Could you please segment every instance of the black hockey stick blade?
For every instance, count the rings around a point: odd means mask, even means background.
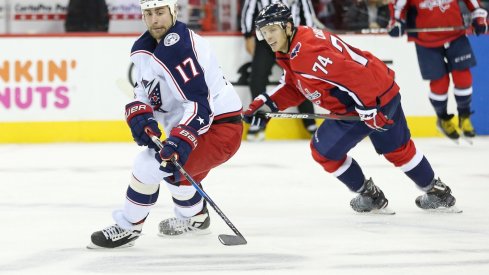
[[[229,235],[222,234],[218,236],[218,238],[222,244],[229,246],[242,245],[248,244],[247,243],[246,239],[243,236]]]

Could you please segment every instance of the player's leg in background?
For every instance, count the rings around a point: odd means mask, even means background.
[[[252,95],[252,99],[265,92],[273,66],[275,63],[275,55],[268,44],[264,40],[260,41],[256,40],[256,45],[253,58],[251,67],[250,82],[250,90]],[[247,136],[247,140],[255,141],[259,141],[265,139],[265,127],[261,128],[258,126],[251,126],[248,131]]]
[[[304,127],[309,134],[313,135],[317,129],[316,122],[314,119],[303,119],[302,122],[304,126]],[[300,104],[297,108],[298,108],[299,113],[314,113],[314,105],[309,100],[305,100],[304,102]]]
[[[448,102],[448,91],[450,82],[448,65],[445,61],[445,48],[443,47],[429,48],[418,45],[416,47],[418,62],[423,79],[430,81],[430,89],[429,98],[437,116],[437,120],[436,125],[439,131],[452,140],[457,140],[459,137],[455,124],[452,122],[453,114],[448,114],[447,108]]]
[[[476,65],[476,60],[469,42],[466,36],[461,36],[461,37],[451,42],[449,47],[446,52],[449,68],[451,69],[454,86],[454,93],[457,105],[457,109],[459,118],[459,124],[458,124],[462,134],[466,137],[471,138],[475,136],[475,131],[471,122],[470,117],[472,112],[471,108],[472,94],[472,76],[469,68]]]
[[[352,191],[359,194],[350,203],[351,207],[358,212],[369,212],[387,207],[388,202],[380,188],[374,185],[372,180],[366,178],[360,166],[355,159],[347,155],[350,150],[359,142],[365,138],[372,130],[366,126],[363,122],[353,122],[330,120],[325,120],[320,126],[311,141],[310,146],[313,159],[327,172],[332,174]]]
[[[430,163],[423,153],[418,150],[411,138],[410,131],[400,103],[391,119],[394,120],[394,126],[387,131],[383,132],[371,132],[370,138],[378,154],[383,154],[386,159],[404,172],[416,185],[420,189],[427,193],[416,198],[416,203],[419,207],[424,209],[431,208],[450,207],[455,204],[455,199],[451,194],[451,189],[440,180],[435,178],[435,174]]]

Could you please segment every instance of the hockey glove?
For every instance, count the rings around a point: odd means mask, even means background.
[[[355,109],[359,115],[361,121],[362,121],[370,128],[380,132],[385,131],[387,131],[394,123],[394,121],[386,117],[381,111],[376,108],[371,109],[367,109],[359,107],[355,107]]]
[[[179,125],[172,129],[169,136],[163,143],[163,147],[159,153],[155,154],[157,161],[161,163],[160,170],[169,173],[174,173],[178,170],[175,165],[171,161],[171,159],[174,158],[183,166],[184,166],[191,152],[197,147],[198,141],[198,133],[192,128],[188,126],[184,125]]]
[[[150,138],[145,132],[145,127],[149,127],[154,134],[158,137],[161,137],[161,132],[158,127],[158,124],[154,118],[153,113],[153,109],[151,106],[139,101],[128,103],[125,108],[126,110],[125,112],[126,120],[131,130],[132,135],[135,142],[140,146],[147,146],[154,149],[158,150],[157,146],[152,142]]]
[[[391,23],[389,27],[388,28],[388,32],[389,36],[394,37],[400,37],[404,35],[406,31],[406,25],[404,21],[396,19],[395,21],[391,21]]]
[[[487,17],[488,13],[485,9],[479,8],[478,8],[471,12],[472,24],[472,26],[476,35],[484,34],[488,32],[488,24]]]
[[[259,126],[259,128],[264,128],[269,120],[269,118],[267,118],[259,112],[265,112],[270,111],[274,112],[278,111],[278,108],[274,101],[265,93],[263,93],[256,97],[253,102],[249,105],[247,110],[243,114],[243,118],[244,122],[253,126]]]

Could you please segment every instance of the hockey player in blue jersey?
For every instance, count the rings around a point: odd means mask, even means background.
[[[158,197],[160,182],[167,186],[173,198],[175,216],[164,220],[159,225],[159,235],[166,236],[208,233],[210,221],[205,201],[169,160],[175,156],[190,175],[198,182],[204,179],[211,169],[225,162],[235,154],[241,143],[242,130],[241,116],[242,106],[239,98],[233,87],[224,77],[209,44],[201,37],[188,29],[184,23],[177,21],[177,0],[140,0],[143,17],[147,30],[134,43],[131,53],[131,59],[134,64],[137,82],[134,91],[135,99],[126,105],[126,119],[136,144],[147,147],[136,156],[123,208],[112,212],[115,224],[92,234],[89,248],[115,248],[132,246],[141,233],[143,225]],[[158,136],[162,136],[158,125],[162,126],[166,135],[163,149],[159,150],[144,131],[148,128]]]

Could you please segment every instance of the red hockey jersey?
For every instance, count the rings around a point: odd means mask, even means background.
[[[368,107],[385,106],[400,90],[394,80],[395,73],[387,67],[384,63],[369,52],[362,51],[349,45],[336,36],[326,31],[303,26],[299,26],[291,42],[290,48],[287,54],[276,52],[277,63],[284,69],[284,75],[280,85],[268,93],[280,110],[299,105],[306,99],[336,114],[355,114],[354,106]]]
[[[458,0],[398,0],[390,4],[391,10],[391,20],[398,19],[405,20],[407,29],[418,28],[456,27],[464,25],[460,7]],[[418,44],[425,47],[439,47],[465,34],[465,30],[459,30],[455,31],[408,33],[408,41],[413,41]],[[464,0],[469,10],[472,11],[480,6],[479,0]]]

